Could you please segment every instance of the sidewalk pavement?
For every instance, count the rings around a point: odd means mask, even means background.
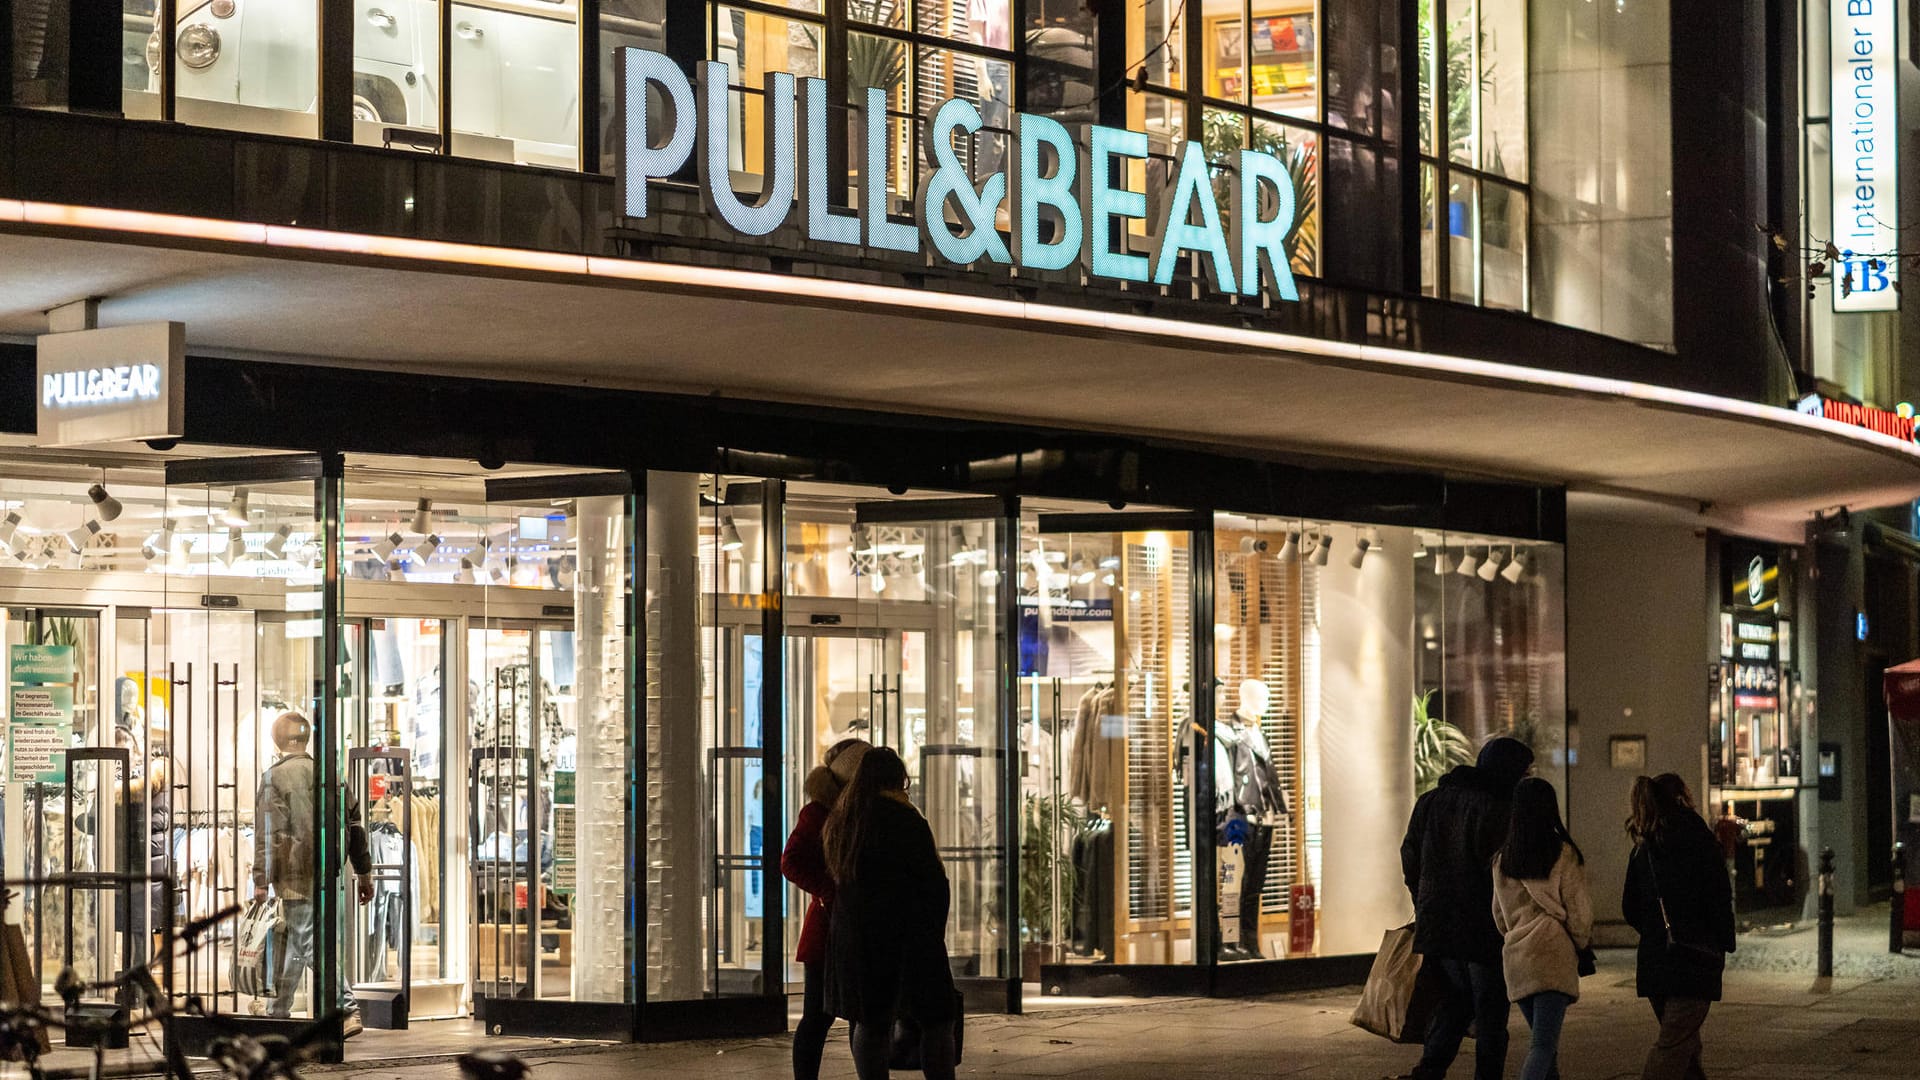
[[[1025,1017],[970,1016],[960,1077],[1077,1078],[1084,1080],[1151,1080],[1298,1077],[1368,1080],[1407,1071],[1418,1057],[1418,1048],[1394,1045],[1349,1025],[1359,988],[1241,1000],[1160,999],[1041,1008]],[[1911,1077],[1920,1072],[1920,974],[1836,979],[1829,993],[1813,993],[1810,972],[1736,969],[1728,973],[1726,1000],[1714,1008],[1706,1027],[1704,1065],[1712,1080],[1780,1080],[1805,1077]],[[790,1075],[790,1044],[786,1036],[712,1042],[536,1052],[528,1057],[535,1080],[622,1080],[637,1075],[690,1080],[786,1080]],[[1606,949],[1567,1020],[1560,1067],[1566,1080],[1634,1079],[1657,1029],[1648,1006],[1634,996],[1632,951]],[[451,1080],[457,1073],[450,1063],[382,1066],[362,1062],[340,1067],[356,1080]],[[828,1044],[824,1080],[844,1080],[853,1076],[842,1025]],[[1525,1051],[1526,1027],[1515,1009],[1507,1075],[1516,1075]],[[1471,1043],[1451,1071],[1454,1077],[1472,1076]]]

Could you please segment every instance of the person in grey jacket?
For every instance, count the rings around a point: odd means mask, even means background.
[[[256,799],[253,872],[256,902],[266,902],[270,891],[281,901],[287,934],[286,947],[268,1016],[289,1018],[294,997],[314,961],[315,833],[317,823],[315,761],[307,749],[312,725],[301,713],[282,712],[272,723],[272,738],[281,753],[262,776]],[[358,803],[349,790],[346,800],[346,856],[354,871],[357,901],[364,905],[373,898],[372,858]],[[349,1014],[346,1026],[353,1030],[355,1002],[342,974],[340,1007]]]

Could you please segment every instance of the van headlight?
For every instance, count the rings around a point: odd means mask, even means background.
[[[193,24],[182,30],[177,41],[176,52],[181,63],[191,70],[203,70],[216,62],[220,53],[220,38],[218,32],[206,24]]]

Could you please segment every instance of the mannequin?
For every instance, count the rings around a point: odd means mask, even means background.
[[[1273,828],[1291,813],[1261,725],[1271,703],[1271,691],[1261,679],[1247,679],[1239,684],[1237,707],[1230,713],[1217,710],[1213,742],[1215,789],[1214,823],[1216,842],[1224,847],[1228,821],[1237,816],[1245,821],[1247,838],[1243,848],[1244,870],[1240,895],[1240,943],[1222,948],[1222,960],[1257,959],[1261,954],[1258,934],[1261,894],[1265,884],[1272,847]],[[1185,780],[1192,792],[1192,754],[1188,754]]]

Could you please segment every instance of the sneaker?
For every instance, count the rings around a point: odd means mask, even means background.
[[[361,1033],[364,1029],[361,1014],[358,1008],[345,1011],[342,1017],[342,1040],[350,1039]]]

